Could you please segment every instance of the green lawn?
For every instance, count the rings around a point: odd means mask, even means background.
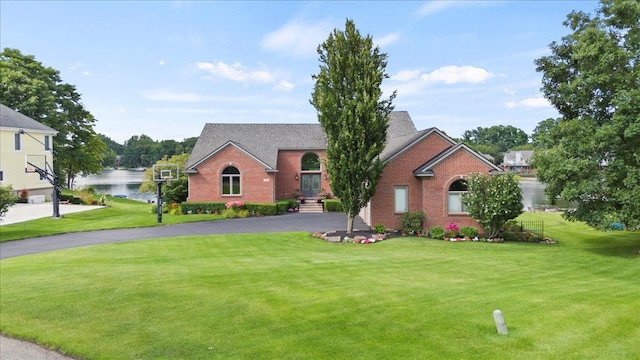
[[[524,214],[528,218],[544,218],[546,235],[559,240],[559,245],[512,243],[456,243],[416,238],[398,238],[370,245],[325,243],[304,233],[194,236],[85,247],[8,259],[0,261],[0,331],[8,335],[29,339],[86,359],[178,358],[187,359],[541,359],[639,359],[640,353],[639,281],[640,265],[640,233],[600,233],[580,224],[564,222],[557,214]],[[503,311],[510,334],[498,336],[491,314],[496,308]]]
[[[97,230],[158,226],[181,223],[223,219],[221,215],[200,214],[186,215],[177,215],[163,214],[162,223],[157,223],[157,214],[151,212],[152,205],[139,201],[109,197],[108,207],[84,212],[65,214],[61,219],[55,219],[48,217],[20,223],[5,225],[0,227],[0,242],[58,234],[64,233]]]

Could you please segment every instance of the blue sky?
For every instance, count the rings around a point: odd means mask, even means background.
[[[293,2],[253,1],[249,2],[213,1],[4,1],[0,2],[0,47],[14,48],[59,71],[64,82],[75,85],[84,105],[97,119],[95,130],[121,143],[135,135],[145,134],[156,140],[173,139],[178,140],[199,135],[206,122],[243,123],[317,123],[315,109],[308,103],[313,86],[312,74],[318,73],[317,47],[334,28],[344,29],[345,18],[353,19],[362,34],[369,34],[388,56],[387,74],[391,77],[382,84],[385,94],[397,89],[396,110],[407,110],[420,130],[434,126],[457,138],[466,130],[497,125],[512,125],[530,134],[539,121],[559,115],[539,93],[541,74],[535,71],[534,59],[550,54],[548,45],[570,32],[562,23],[573,9],[594,14],[597,1],[415,1]]]

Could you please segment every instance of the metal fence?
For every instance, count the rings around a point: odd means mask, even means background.
[[[544,222],[542,221],[535,221],[531,220],[533,221],[520,221],[520,230],[523,231],[527,231],[535,234],[539,236],[541,238],[539,239],[544,239]]]

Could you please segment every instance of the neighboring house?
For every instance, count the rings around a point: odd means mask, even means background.
[[[535,169],[530,165],[534,150],[517,150],[515,151],[510,151],[504,154],[503,160],[502,167],[505,172],[513,173],[517,174],[521,176],[535,176]]]
[[[299,188],[306,197],[316,197],[321,190],[330,191],[330,183],[323,164],[326,159],[325,150],[328,142],[320,124],[206,124],[186,165],[185,172],[189,177],[189,202],[242,200],[246,202],[274,202],[280,199],[292,198],[293,192]],[[464,212],[459,195],[467,189],[463,180],[471,172],[492,173],[501,172],[500,168],[464,144],[459,144],[436,128],[417,131],[407,111],[394,111],[391,115],[387,138],[387,144],[380,158],[387,164],[377,186],[375,195],[360,214],[368,225],[382,223],[388,228],[398,228],[400,215],[405,212],[423,210],[427,216],[426,229],[433,225],[444,225],[454,222],[461,226],[470,225],[479,227],[477,223]]]
[[[51,200],[53,187],[47,180],[42,178],[38,173],[26,173],[26,155],[36,155],[38,159],[46,160],[52,167],[53,136],[57,133],[54,129],[1,104],[0,105],[0,185],[4,186],[11,185],[17,196],[25,189],[29,196],[44,195],[46,199]]]

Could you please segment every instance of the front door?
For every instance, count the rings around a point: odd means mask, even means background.
[[[321,181],[320,174],[301,174],[301,187],[303,196],[307,198],[312,198],[317,196],[321,189]]]

